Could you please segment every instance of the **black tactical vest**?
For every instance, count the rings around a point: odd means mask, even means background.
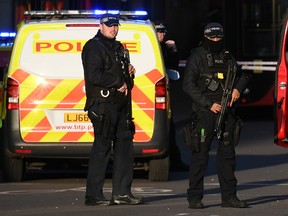
[[[123,53],[124,51],[123,47],[121,43],[117,41],[114,42],[112,49],[108,49],[103,42],[102,43],[99,39],[95,38],[95,40],[99,41],[99,42],[104,49],[105,51],[105,68],[104,66],[105,72],[107,72],[114,73],[121,77],[122,75],[123,77],[123,59],[122,59],[124,55]]]
[[[104,60],[104,72],[108,72],[116,74],[124,80],[123,59],[124,53],[123,55],[124,50],[123,45],[118,41],[114,42],[112,47],[105,47],[109,45],[101,41],[101,39],[95,37],[92,39],[97,41],[104,52],[101,52],[105,55],[103,56]],[[128,100],[124,93],[119,92],[116,88],[107,88],[100,86],[93,85],[91,82],[86,82],[86,92],[87,98],[84,110],[88,110],[90,106],[94,105],[94,99],[99,98],[97,99],[103,102],[109,102],[124,103]]]
[[[214,102],[218,102],[221,101],[222,96],[223,92],[223,88],[228,68],[228,62],[226,58],[224,56],[224,52],[217,54],[206,53],[201,55],[202,60],[201,60],[204,64],[204,71],[200,72],[199,83],[198,85],[203,87],[204,94],[208,97]]]

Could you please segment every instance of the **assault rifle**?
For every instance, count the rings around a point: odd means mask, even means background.
[[[227,111],[229,103],[229,102],[231,99],[231,97],[236,76],[237,70],[237,66],[234,64],[229,52],[227,54],[225,51],[225,55],[228,60],[228,69],[227,73],[221,101],[221,107],[222,107],[221,111],[218,116],[215,129],[216,135],[218,139],[221,139],[223,134],[224,126],[225,128],[225,123],[227,116]]]
[[[132,97],[131,93],[134,83],[134,74],[130,74],[129,71],[130,58],[128,49],[125,48],[123,54],[124,54],[123,59],[123,69],[124,77],[127,87],[128,92],[127,97],[128,97],[126,109],[126,119],[127,127],[132,130],[133,135],[135,132],[135,126],[133,120],[134,119],[132,116]]]

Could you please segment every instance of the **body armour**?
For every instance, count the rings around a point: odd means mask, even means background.
[[[223,88],[225,81],[227,73],[228,67],[228,57],[226,56],[224,51],[223,51],[218,54],[206,53],[201,55],[202,61],[204,64],[204,71],[200,73],[199,82],[198,80],[198,85],[203,87],[204,94],[214,102],[220,102],[222,97],[223,92]]]
[[[102,86],[96,85],[88,81],[90,80],[85,79],[85,84],[87,99],[86,104],[84,110],[86,110],[92,105],[95,98],[100,98],[101,101],[105,101],[118,102],[122,103],[126,101],[127,98],[124,93],[117,92],[117,89],[122,86],[125,80],[124,73],[124,64],[125,62],[123,58],[124,54],[123,55],[124,50],[123,46],[119,41],[115,41],[112,43],[108,43],[99,38],[95,37],[90,39],[89,43],[97,49],[98,56],[99,54],[103,60],[103,67],[104,73],[108,73],[116,79],[115,83],[111,83],[108,85]]]

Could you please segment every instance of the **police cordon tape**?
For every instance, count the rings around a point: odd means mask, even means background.
[[[276,71],[277,61],[268,61],[270,62],[262,61],[238,61],[237,63],[242,66],[242,69],[245,70],[262,71]],[[186,60],[180,60],[179,65],[179,67],[185,67],[186,65]]]

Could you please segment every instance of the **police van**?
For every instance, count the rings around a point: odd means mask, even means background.
[[[147,13],[143,11],[94,11],[74,10],[70,11],[60,10],[58,11],[26,11],[24,21],[19,25],[13,46],[10,62],[4,80],[2,112],[3,126],[1,132],[1,160],[3,175],[6,181],[21,181],[27,168],[34,162],[62,159],[87,159],[94,139],[92,124],[83,109],[86,98],[85,93],[84,74],[81,59],[81,51],[86,41],[93,37],[98,32],[100,15],[107,12],[112,13],[119,13],[120,19],[119,33],[117,39],[130,51],[130,60],[136,69],[134,88],[132,92],[132,106],[136,129],[134,139],[135,161],[135,169],[146,169],[150,181],[167,181],[169,177],[169,128],[171,117],[169,99],[168,79],[164,66],[161,51],[154,28],[147,18]]]
[[[288,148],[288,115],[287,117],[288,111],[288,91],[287,87],[288,77],[288,10],[283,20],[282,32],[280,42],[279,56],[278,59],[276,72],[275,77],[275,86],[274,109],[274,115],[275,119],[274,124],[274,143],[280,146]]]

